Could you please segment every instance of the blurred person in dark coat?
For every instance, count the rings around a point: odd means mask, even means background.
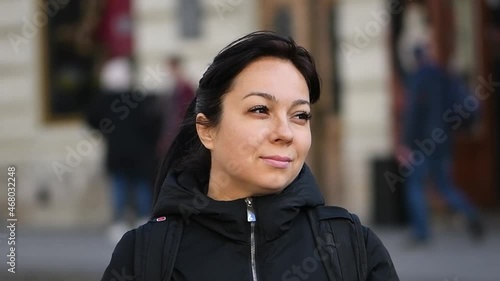
[[[139,224],[146,220],[151,210],[152,198],[152,184],[156,164],[155,159],[156,155],[155,146],[159,136],[161,116],[153,109],[156,102],[156,97],[142,93],[130,92],[130,64],[127,58],[117,58],[109,61],[103,68],[101,76],[102,91],[91,105],[87,113],[87,121],[93,127],[101,130],[107,143],[106,160],[106,165],[111,181],[114,224],[109,228],[109,234],[113,240],[119,239],[128,228],[125,218],[125,213],[129,198],[134,198],[136,217]]]
[[[468,94],[467,88],[459,79],[437,63],[437,47],[432,41],[425,46],[415,47],[414,53],[418,65],[416,71],[407,76],[406,105],[404,114],[402,142],[397,151],[399,163],[408,169],[409,173],[406,179],[406,196],[412,231],[412,242],[419,244],[429,241],[430,235],[427,202],[424,191],[426,180],[429,176],[445,201],[452,208],[466,217],[468,224],[468,229],[473,238],[478,239],[482,237],[483,229],[479,219],[478,211],[460,190],[453,183],[451,172],[453,156],[452,147],[456,128],[452,124],[450,119],[446,112],[453,109],[455,104],[463,104],[465,98]],[[461,120],[462,125],[470,120]]]

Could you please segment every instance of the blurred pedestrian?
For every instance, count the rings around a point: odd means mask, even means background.
[[[425,194],[426,179],[430,177],[445,201],[449,206],[466,217],[468,229],[473,238],[480,239],[483,234],[483,228],[480,221],[478,212],[461,191],[453,183],[451,172],[453,157],[452,147],[457,123],[451,121],[445,113],[449,110],[454,108],[454,104],[463,104],[467,91],[462,82],[437,63],[437,48],[434,42],[429,42],[428,45],[416,47],[414,53],[417,63],[417,70],[408,76],[406,94],[406,106],[404,114],[402,142],[397,151],[398,161],[410,171],[405,181],[406,195],[412,234],[412,241],[418,244],[428,241],[430,237],[428,209]],[[461,120],[460,124],[466,124],[468,120]]]
[[[156,101],[154,96],[133,96],[130,89],[131,79],[130,61],[124,58],[116,58],[107,62],[102,69],[101,82],[101,92],[89,108],[87,115],[87,121],[93,127],[101,130],[106,141],[106,166],[110,176],[113,213],[113,223],[107,232],[113,241],[118,240],[130,227],[125,213],[129,205],[135,210],[136,225],[146,222],[151,211],[152,197],[152,185],[154,176],[156,151],[155,146],[158,139],[160,124],[160,117],[152,108]],[[128,204],[133,199],[133,204]]]

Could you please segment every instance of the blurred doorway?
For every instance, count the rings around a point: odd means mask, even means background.
[[[493,81],[500,82],[500,0],[483,0],[476,3],[476,15],[481,19],[480,24],[477,26],[478,40],[483,53],[482,66],[484,74],[491,73]],[[496,83],[489,107],[490,120],[494,141],[494,163],[493,168],[495,177],[494,182],[497,202],[500,202],[500,113],[500,85]]]

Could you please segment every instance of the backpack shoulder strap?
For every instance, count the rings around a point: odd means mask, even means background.
[[[358,217],[342,208],[333,206],[319,206],[308,211],[308,215],[311,223],[313,233],[316,238],[318,248],[321,252],[322,260],[330,280],[342,280],[346,281],[357,280],[365,280],[367,276],[367,259],[364,238],[363,228]]]
[[[136,281],[151,281],[170,280],[172,275],[174,266],[182,235],[183,227],[183,223],[181,218],[173,217],[160,217],[151,219],[149,222],[136,229],[135,251],[134,258],[134,272]]]

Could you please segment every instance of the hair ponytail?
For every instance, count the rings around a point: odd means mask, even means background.
[[[167,174],[171,171],[182,171],[189,167],[203,169],[207,161],[202,156],[204,154],[209,156],[209,152],[202,144],[197,134],[195,123],[196,123],[196,95],[186,110],[186,113],[178,133],[172,142],[157,172],[154,190],[154,204],[157,202],[160,191]],[[208,159],[208,163],[210,163],[210,159]],[[208,169],[207,171],[202,171],[209,173]]]

